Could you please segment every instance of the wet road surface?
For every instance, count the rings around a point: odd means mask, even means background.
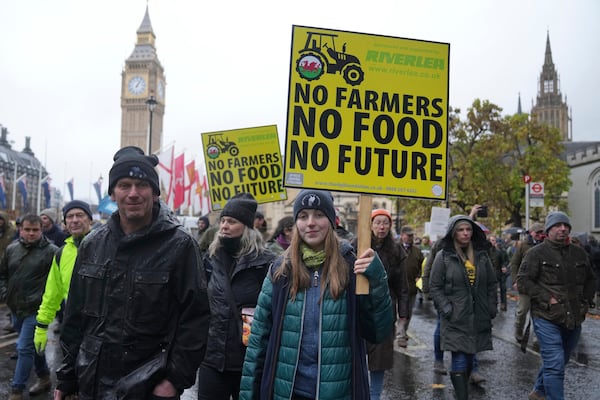
[[[433,373],[433,332],[435,327],[436,315],[432,302],[425,301],[416,303],[412,320],[408,331],[410,339],[407,349],[396,347],[394,369],[386,372],[382,400],[410,399],[415,400],[446,400],[455,399],[449,375],[438,375]],[[478,354],[480,372],[488,380],[479,386],[470,385],[470,400],[494,399],[526,399],[530,391],[541,364],[538,349],[533,343],[533,334],[526,354],[522,353],[519,346],[514,339],[514,313],[516,302],[516,297],[513,292],[509,299],[508,311],[499,313],[494,321],[493,336],[494,350]],[[566,369],[565,388],[567,399],[600,399],[600,314],[590,314],[583,326],[580,343]],[[15,360],[10,359],[10,355],[15,352],[15,334],[5,335],[3,329],[8,323],[6,305],[0,305],[0,399],[6,399],[10,390],[10,383],[14,370]],[[53,332],[55,324],[50,326],[47,353],[47,359],[51,369],[55,369],[60,361],[60,352],[58,344],[58,335]],[[187,400],[196,399],[196,390],[192,387],[184,392],[182,399]],[[43,400],[52,398],[51,392],[30,398]],[[445,355],[445,366],[450,370],[450,353]],[[35,380],[32,372],[31,383]]]

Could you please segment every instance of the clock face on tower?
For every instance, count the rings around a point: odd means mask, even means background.
[[[137,95],[141,94],[145,91],[146,87],[146,83],[143,77],[139,76],[134,76],[129,80],[128,85],[128,91],[132,94]]]

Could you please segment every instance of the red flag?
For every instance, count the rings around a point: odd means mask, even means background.
[[[184,178],[184,155],[183,153],[174,159],[174,171],[173,175],[174,179],[173,206],[173,210],[179,209],[183,204],[185,199]]]

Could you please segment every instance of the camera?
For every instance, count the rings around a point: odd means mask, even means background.
[[[478,210],[476,215],[479,217],[485,218],[488,217],[488,206],[486,205],[482,205]]]

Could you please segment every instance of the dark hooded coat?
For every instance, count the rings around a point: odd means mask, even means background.
[[[497,315],[497,293],[496,275],[487,252],[490,245],[480,227],[468,217],[461,215],[450,218],[446,235],[441,240],[442,250],[437,253],[432,267],[430,279],[430,293],[435,305],[441,316],[440,334],[441,338],[441,350],[446,351],[453,351],[471,354],[486,350],[492,350],[492,319]],[[473,229],[472,243],[475,255],[476,275],[474,285],[470,284],[464,263],[458,255],[454,247],[453,231],[458,222],[468,221]]]

